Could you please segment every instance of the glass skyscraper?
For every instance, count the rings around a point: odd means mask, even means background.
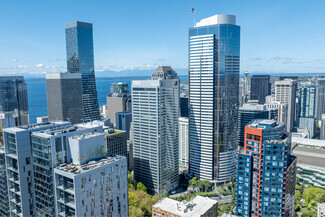
[[[93,37],[92,25],[93,24],[76,21],[65,25],[66,38],[67,66],[68,73],[81,73],[82,87],[82,95],[83,113],[83,117],[84,121],[88,121],[99,120],[100,116],[98,103],[98,99],[95,80],[94,65]]]
[[[211,17],[204,19],[197,23],[195,27],[189,29],[189,103],[190,107],[189,118],[189,170],[192,175],[196,175],[201,179],[213,180],[217,182],[222,182],[229,181],[236,171],[236,154],[238,143],[237,139],[238,127],[239,87],[240,45],[240,26],[236,25],[236,17],[232,15],[216,15]]]

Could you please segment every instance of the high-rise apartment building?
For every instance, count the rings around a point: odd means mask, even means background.
[[[250,96],[250,100],[258,100],[259,105],[260,104],[264,104],[265,102],[265,98],[266,96],[271,94],[271,90],[270,75],[253,75],[251,78],[251,85]]]
[[[17,126],[21,125],[25,125],[29,123],[28,101],[27,92],[27,86],[23,76],[0,76],[0,112],[14,112],[17,117]]]
[[[3,146],[4,144],[3,134],[3,130],[6,128],[15,127],[17,123],[17,117],[15,112],[0,112],[0,146]]]
[[[236,206],[236,215],[239,216],[294,216],[295,195],[296,173],[296,166],[297,158],[291,155],[291,138],[285,134],[285,127],[284,123],[279,122],[272,120],[254,120],[245,127],[245,146],[238,155]]]
[[[10,216],[8,208],[9,206],[8,190],[7,183],[7,178],[5,160],[5,153],[3,145],[1,148],[0,146],[0,216]]]
[[[309,130],[309,133],[311,138],[315,136],[316,127],[315,123],[316,113],[316,96],[317,86],[314,84],[300,84],[298,90],[298,94],[297,115],[297,124],[299,128],[305,128]]]
[[[110,93],[116,93],[129,94],[129,88],[128,83],[124,82],[115,82],[110,84]]]
[[[284,103],[288,104],[288,113],[287,124],[286,129],[287,127],[287,132],[289,132],[294,128],[295,120],[296,114],[295,116],[296,110],[296,98],[297,82],[293,80],[287,79],[288,80],[275,81],[275,101]]]
[[[317,92],[316,97],[317,101],[316,106],[316,110],[317,120],[321,120],[322,114],[325,114],[325,78],[317,78],[316,82],[317,88]]]
[[[131,111],[131,96],[130,94],[118,93],[108,93],[107,96],[107,116],[113,124],[116,124],[116,113],[121,112],[127,111]]]
[[[270,112],[269,120],[270,119],[277,120],[277,121],[285,123],[286,127],[287,126],[288,108],[288,104],[280,102],[272,101],[264,104],[266,107]]]
[[[204,19],[197,23],[194,27],[189,29],[189,127],[189,170],[192,175],[196,175],[201,179],[214,180],[218,182],[225,182],[230,180],[231,176],[235,176],[236,166],[236,161],[238,121],[239,97],[239,77],[240,55],[240,26],[236,25],[236,17],[232,15],[214,15],[214,16]]]
[[[321,119],[321,123],[320,138],[321,140],[325,140],[325,114],[322,114]]]
[[[51,121],[59,120],[64,121],[68,121],[75,124],[78,123],[82,123],[84,119],[83,111],[82,96],[82,92],[81,73],[51,73],[46,75],[47,102],[48,112],[48,119]]]
[[[270,112],[267,110],[266,106],[262,105],[258,105],[257,103],[247,103],[242,106],[244,107],[239,108],[238,131],[239,131],[238,136],[238,143],[241,149],[242,148],[244,147],[244,142],[245,126],[250,122],[253,120],[258,119],[269,119]]]
[[[189,159],[189,129],[188,122],[189,124],[189,119],[184,117],[180,117],[179,120],[179,166],[184,168],[188,169]]]
[[[116,129],[125,131],[127,135],[127,138],[129,141],[130,137],[129,132],[130,132],[132,120],[132,112],[130,111],[126,111],[122,112],[117,112],[116,115],[116,125],[115,127]]]
[[[147,188],[149,192],[161,194],[178,186],[178,173],[179,167],[178,146],[178,128],[179,106],[179,80],[176,73],[170,67],[164,66],[158,68],[151,80],[140,80],[132,81],[132,97],[133,153],[135,168],[134,174],[136,180],[142,182]]]
[[[105,143],[104,134],[100,133],[92,133],[88,134],[78,135],[69,138],[69,147],[72,154],[72,159],[71,163],[58,165],[54,170],[55,202],[57,212],[56,217],[67,216],[128,216],[127,170],[127,162],[125,157],[119,156],[106,156],[105,149]]]
[[[87,122],[95,120],[100,120],[97,91],[96,86],[94,67],[94,60],[93,37],[93,33],[92,24],[83,22],[76,21],[65,25],[66,42],[67,64],[67,69],[68,73],[81,73],[82,100],[83,116],[83,121]]]

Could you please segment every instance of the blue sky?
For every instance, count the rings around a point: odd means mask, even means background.
[[[187,45],[188,41],[187,34],[188,28],[193,25],[193,17],[189,9],[195,8],[197,20],[217,14],[233,14],[237,16],[237,24],[241,26],[241,72],[247,70],[251,72],[272,73],[286,72],[291,73],[318,73],[325,72],[325,18],[324,14],[325,0],[274,0],[270,1],[252,0],[160,0],[123,0],[63,1],[59,0],[53,1],[30,1],[1,0],[0,5],[0,74],[35,74],[64,71],[66,62],[64,25],[69,22],[77,20],[94,23],[95,71],[110,71],[154,69],[158,65],[170,65],[182,74],[186,73],[188,53]]]

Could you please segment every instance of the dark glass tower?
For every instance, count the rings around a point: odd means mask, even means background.
[[[230,180],[231,176],[234,176],[236,169],[236,160],[238,124],[239,90],[240,43],[240,26],[236,25],[236,17],[232,15],[216,15],[211,17],[204,19],[197,23],[195,27],[189,29],[189,118],[189,170],[192,175],[196,175],[201,179],[215,180],[217,182],[225,182]]]
[[[23,76],[0,76],[0,111],[7,112],[14,112],[17,117],[17,121],[16,125],[27,125],[29,122],[28,103],[27,90],[27,86]]]
[[[82,87],[82,95],[83,117],[84,121],[88,121],[99,120],[100,116],[98,103],[98,99],[96,87],[94,68],[94,60],[93,41],[93,37],[92,24],[77,21],[77,22],[68,23],[65,27],[66,37],[67,66],[68,73],[81,73]]]
[[[250,99],[253,100],[258,100],[259,105],[260,104],[264,104],[266,96],[270,95],[271,93],[270,75],[253,75],[251,78],[251,84]]]

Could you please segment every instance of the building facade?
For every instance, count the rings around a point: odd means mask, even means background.
[[[284,123],[273,121],[275,120],[254,120],[245,127],[245,147],[238,155],[237,183],[236,206],[236,216],[294,216],[296,173],[296,157],[291,155],[291,138],[286,136]]]
[[[117,112],[116,115],[116,125],[115,127],[116,129],[125,131],[127,135],[127,138],[129,141],[130,137],[129,132],[130,132],[132,120],[132,112],[130,111],[126,111],[122,112]]]
[[[5,160],[5,152],[3,147],[0,147],[0,216],[10,216],[8,208],[9,206],[8,190],[7,183],[7,178]]]
[[[108,93],[107,96],[107,117],[110,118],[111,122],[114,124],[116,124],[116,113],[121,112],[127,111],[131,111],[131,95],[122,93],[112,93],[114,94]]]
[[[158,77],[153,77],[152,80],[140,80],[132,81],[132,121],[133,129],[132,133],[133,137],[133,153],[135,169],[134,174],[136,180],[142,182],[147,188],[150,193],[157,193],[162,195],[166,190],[169,191],[178,186],[179,157],[178,148],[179,148],[178,131],[179,103],[179,80],[176,73],[169,67],[160,67],[156,70]],[[166,72],[166,76],[161,77],[161,72]]]
[[[97,91],[96,86],[94,66],[93,32],[92,24],[83,22],[76,21],[65,25],[66,42],[67,64],[67,69],[68,73],[81,73],[82,100],[83,116],[83,121],[87,122],[95,120],[100,120]]]
[[[180,117],[184,117],[188,118],[189,116],[189,110],[188,108],[189,104],[188,97],[183,95],[180,95]]]
[[[276,120],[279,122],[283,122],[287,126],[288,109],[288,105],[285,103],[284,103],[273,101],[269,102],[264,104],[266,107],[270,112],[269,120],[270,119]]]
[[[78,123],[82,123],[84,120],[83,107],[82,98],[83,100],[82,91],[82,80],[81,73],[51,73],[46,75],[47,102],[48,113],[48,117],[49,121],[53,121],[58,120],[71,122],[75,124]]]
[[[275,101],[284,103],[288,104],[288,113],[287,124],[286,129],[287,127],[287,132],[290,132],[294,127],[296,114],[295,116],[296,110],[296,98],[297,82],[293,80],[289,79],[284,80],[276,81],[275,82]]]
[[[271,90],[270,75],[253,75],[251,78],[251,85],[250,96],[250,100],[258,100],[259,105],[260,104],[264,104],[266,96],[270,95],[271,94]]]
[[[320,138],[321,140],[325,140],[325,114],[322,114],[321,119],[321,125],[320,134]]]
[[[236,17],[232,15],[216,15],[199,21],[194,27],[189,29],[189,136],[189,170],[192,175],[195,175],[202,179],[214,180],[218,182],[225,182],[230,180],[231,176],[235,175],[236,167],[236,155],[238,140],[237,142],[239,98],[239,77],[240,55],[240,28],[236,23]]]
[[[316,96],[317,86],[314,84],[301,84],[299,85],[298,94],[297,115],[297,124],[299,128],[305,128],[309,130],[310,136],[311,138],[315,136],[316,126],[315,122],[316,120]]]
[[[115,82],[110,84],[110,93],[116,93],[129,94],[129,88],[128,83],[124,82]]]
[[[321,120],[322,114],[325,114],[325,78],[317,78],[316,82],[317,88],[317,99],[316,108],[317,120]]]
[[[18,120],[15,112],[0,112],[0,147],[4,145],[3,132],[4,129],[6,128],[15,127],[18,122]]]
[[[119,155],[127,157],[127,152],[128,154],[127,147],[127,133],[124,131],[117,130],[111,129],[105,129],[106,149],[106,151],[107,153]]]
[[[189,122],[188,118],[182,117],[180,117],[179,120],[179,162],[179,166],[183,168],[188,169],[189,159],[189,131],[188,133],[189,129],[188,122]]]
[[[17,117],[17,126],[21,125],[25,125],[29,123],[28,99],[27,92],[27,84],[26,84],[23,76],[0,76],[0,112],[15,112]]]

